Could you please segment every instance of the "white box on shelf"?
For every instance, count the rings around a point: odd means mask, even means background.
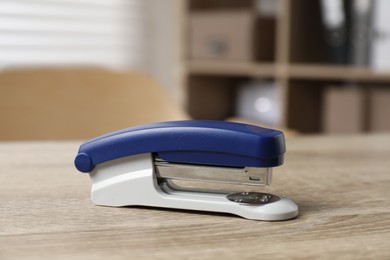
[[[371,67],[376,70],[381,71],[385,70],[390,71],[390,14],[390,0],[376,0],[374,7],[373,18],[373,25],[375,33],[375,37],[372,42],[371,61]]]
[[[281,113],[281,97],[280,88],[272,81],[263,81],[260,80],[247,83],[239,87],[238,89],[236,109],[236,114],[238,117],[252,120],[257,121],[263,124],[271,126],[276,126],[280,125],[282,116]]]

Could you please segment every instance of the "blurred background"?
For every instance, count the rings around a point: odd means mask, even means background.
[[[341,134],[390,132],[390,1],[386,0],[187,0],[166,0],[162,1],[142,0],[0,0],[0,140],[69,139],[91,138],[103,133],[139,124],[176,119],[206,119],[245,122],[282,129],[294,134]]]

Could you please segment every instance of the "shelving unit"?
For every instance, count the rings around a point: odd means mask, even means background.
[[[275,77],[277,73],[277,68],[274,63],[263,63],[255,62],[251,63],[247,62],[234,62],[230,63],[214,61],[188,61],[187,65],[189,73],[195,75],[204,75],[235,76],[264,77]]]
[[[324,46],[322,25],[317,18],[320,14],[319,1],[307,0],[279,0],[279,10],[274,22],[273,40],[275,48],[271,60],[236,61],[192,60],[188,58],[188,33],[184,25],[183,35],[186,57],[184,61],[185,101],[187,109],[192,116],[197,119],[216,119],[221,120],[233,116],[236,87],[243,81],[256,78],[270,79],[276,82],[282,93],[283,118],[281,127],[293,129],[303,133],[321,132],[322,94],[324,88],[332,84],[342,84],[350,82],[369,84],[390,84],[390,73],[373,71],[369,68],[336,65],[328,62],[326,58],[326,46]],[[188,20],[190,13],[201,10],[212,10],[233,8],[254,10],[256,1],[252,0],[235,1],[231,0],[198,1],[193,0],[187,0],[183,10],[184,21]]]

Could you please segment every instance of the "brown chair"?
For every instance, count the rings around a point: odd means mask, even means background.
[[[38,69],[36,70],[27,70],[7,71],[0,73],[0,140],[23,140],[74,139],[88,139],[111,131],[142,124],[161,121],[188,119],[186,113],[176,105],[156,82],[144,75],[137,73],[121,73],[98,69]]]

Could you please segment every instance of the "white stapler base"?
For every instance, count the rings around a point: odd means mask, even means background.
[[[298,215],[298,207],[294,202],[286,198],[282,198],[274,202],[258,206],[253,206],[243,205],[231,201],[226,198],[226,194],[204,193],[181,191],[166,189],[162,190],[158,183],[154,173],[153,160],[151,154],[143,154],[141,155],[131,156],[111,161],[98,165],[90,174],[93,183],[92,186],[91,197],[93,202],[98,205],[111,206],[130,206],[134,205],[159,207],[205,211],[229,213],[241,216],[248,219],[272,221],[284,220],[293,218]]]

